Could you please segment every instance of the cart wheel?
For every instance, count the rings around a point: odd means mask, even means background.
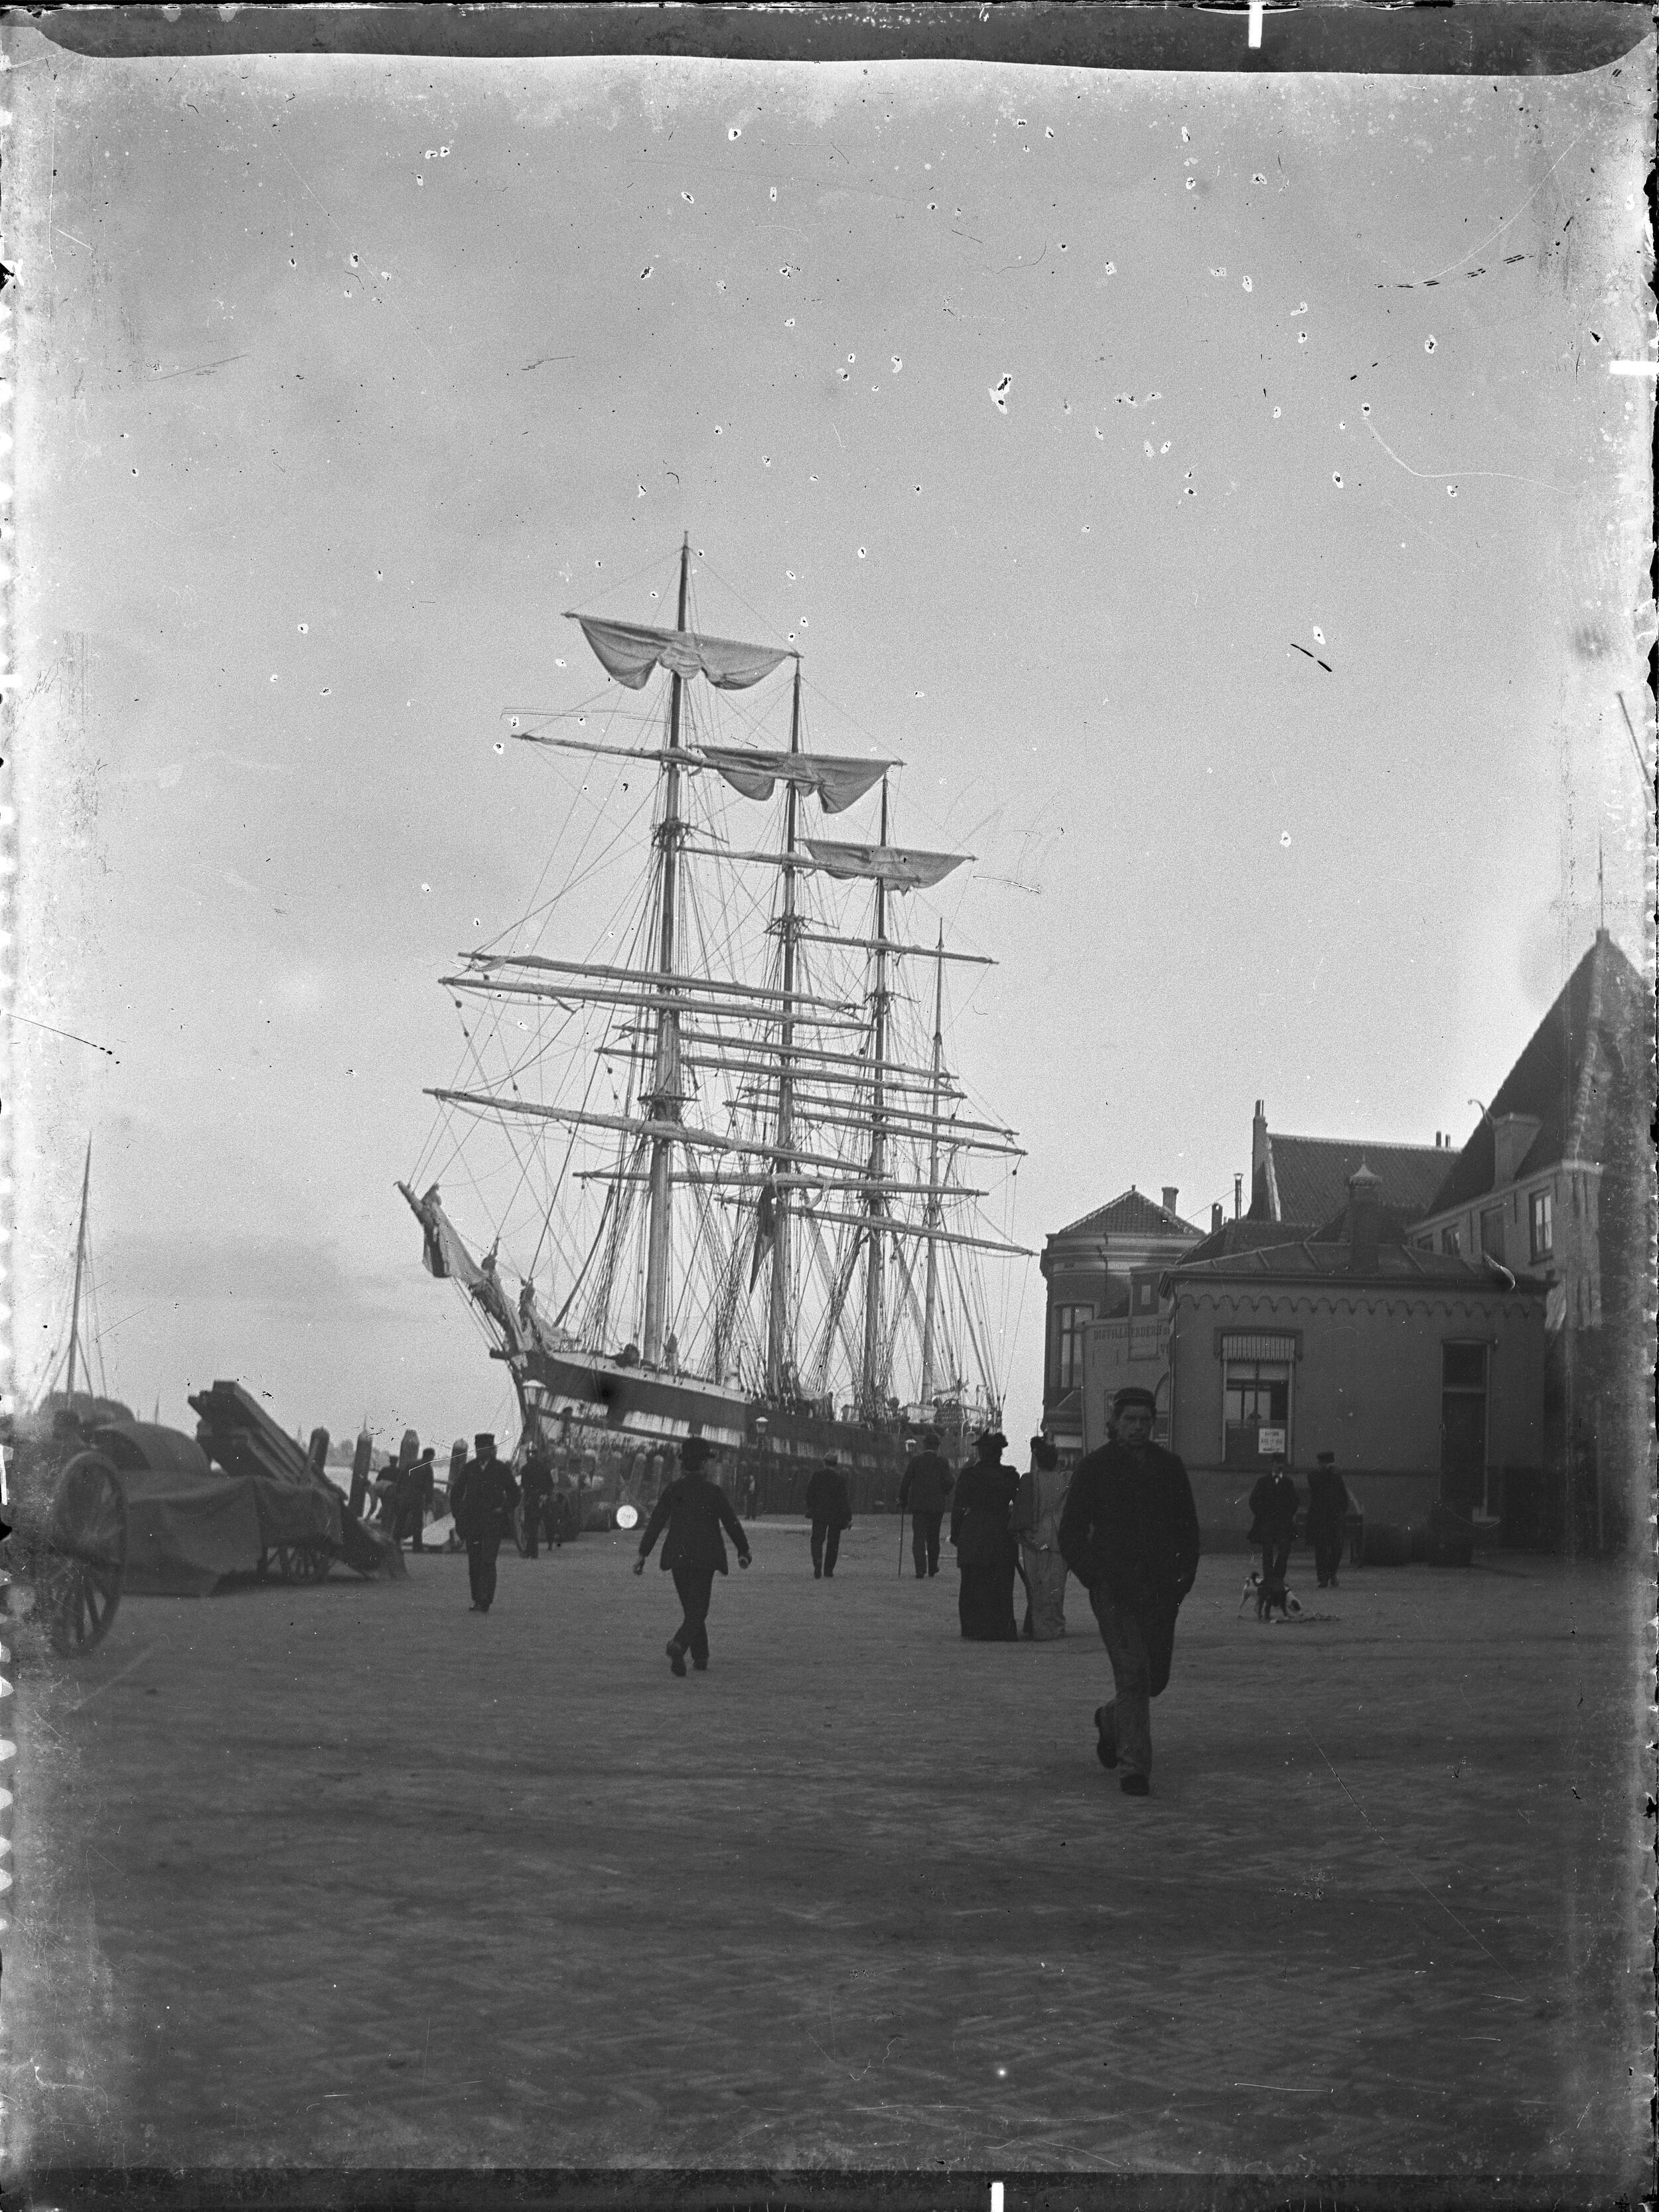
[[[524,1506],[522,1501],[514,1508],[512,1518],[512,1532],[516,1547],[521,1556],[528,1556],[529,1540]]]
[[[113,1465],[100,1453],[84,1452],[71,1459],[61,1476],[52,1501],[36,1583],[36,1608],[55,1650],[67,1657],[88,1653],[104,1638],[118,1609],[127,1551],[127,1508]]]

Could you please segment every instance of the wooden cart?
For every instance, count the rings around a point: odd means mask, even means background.
[[[70,1658],[91,1653],[106,1635],[118,1607],[127,1556],[128,1520],[125,1494],[112,1463],[100,1451],[82,1449],[64,1463],[25,1453],[12,1462],[15,1486],[5,1511],[12,1530],[0,1548],[5,1584],[0,1594],[8,1612],[20,1611],[10,1601],[13,1585],[33,1594],[32,1614],[57,1652]]]

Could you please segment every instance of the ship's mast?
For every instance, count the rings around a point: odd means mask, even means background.
[[[875,905],[872,1128],[869,1175],[872,1186],[866,1201],[868,1214],[865,1323],[859,1409],[864,1418],[872,1421],[878,1414],[881,1344],[881,1304],[883,1256],[880,1224],[885,1212],[885,1196],[880,1186],[884,1171],[884,1066],[886,1055],[886,1020],[889,994],[886,987],[886,882],[878,877]],[[879,842],[885,848],[888,830],[888,785],[883,776]]]
[[[662,1357],[670,1294],[672,1138],[653,1136],[651,1157],[646,1292],[642,1356],[647,1364],[657,1364]],[[671,677],[670,719],[663,817],[655,836],[661,854],[661,918],[658,968],[665,977],[675,974],[678,850],[684,829],[679,812],[679,769],[672,757],[678,751],[683,678],[677,672]],[[650,1115],[654,1121],[678,1121],[682,1103],[679,1047],[679,1014],[672,1005],[663,1005],[658,1012]],[[686,627],[690,534],[683,538],[676,626],[683,632]]]
[[[71,1321],[67,1363],[66,1400],[70,1410],[73,1410],[81,1300],[86,1247],[91,1145],[89,1137],[86,1153],[76,1245],[71,1313]],[[88,1365],[88,1392],[90,1395],[91,1376],[89,1362]]]
[[[936,961],[935,1021],[933,1045],[933,1083],[929,1139],[928,1200],[924,1216],[930,1226],[938,1228],[942,1221],[942,1206],[939,1184],[939,1115],[943,1062],[942,1008],[944,957],[943,924],[939,924]],[[934,1395],[935,1325],[937,1297],[937,1239],[931,1237],[926,1239],[924,1322],[921,1356],[921,1401],[925,1410]]]
[[[791,1050],[794,1027],[792,1012],[796,965],[795,868],[787,867],[782,871],[783,1005],[778,1073],[777,1158],[773,1165],[780,1175],[792,1164],[783,1150],[793,1140],[793,1087]],[[780,1183],[775,1187],[766,1376],[767,1394],[775,1400],[781,1390],[783,1366],[788,1352],[789,1218],[787,1184]],[[796,848],[798,786],[791,780],[787,791],[785,852],[793,856]],[[796,662],[793,692],[790,746],[792,756],[799,753],[801,680],[799,660]]]

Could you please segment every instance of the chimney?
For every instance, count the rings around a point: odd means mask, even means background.
[[[1163,1206],[1164,1210],[1172,1214],[1176,1212],[1176,1202],[1178,1195],[1178,1187],[1164,1186],[1163,1189]]]
[[[1216,1235],[1221,1231],[1224,1222],[1224,1206],[1218,1202],[1214,1202],[1212,1206],[1211,1235]]]
[[[1355,1273],[1374,1273],[1377,1266],[1381,1223],[1381,1181],[1364,1163],[1348,1180],[1347,1239],[1350,1248],[1349,1271]]]
[[[1236,1220],[1240,1218],[1242,1205],[1242,1176],[1235,1174],[1234,1217]]]
[[[1253,1215],[1259,1200],[1263,1204],[1264,1218],[1278,1218],[1277,1209],[1273,1204],[1270,1172],[1270,1146],[1263,1099],[1255,1101],[1252,1137],[1252,1208]]]

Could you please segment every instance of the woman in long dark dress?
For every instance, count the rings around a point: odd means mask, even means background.
[[[951,1540],[957,1551],[960,1575],[959,1613],[962,1637],[972,1640],[1018,1641],[1018,1634],[1012,1607],[1018,1545],[1010,1526],[1010,1512],[1019,1482],[1016,1472],[1000,1463],[1006,1439],[1000,1431],[990,1431],[976,1439],[977,1460],[961,1472],[952,1498]]]

